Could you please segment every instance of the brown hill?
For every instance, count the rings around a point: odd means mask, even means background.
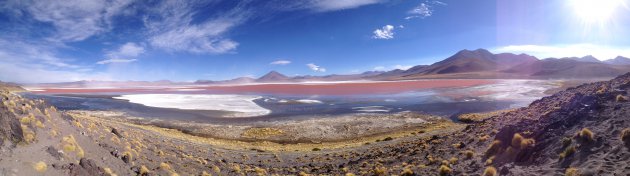
[[[613,77],[624,73],[630,71],[630,67],[606,64],[601,62],[586,62],[569,59],[557,59],[552,58],[528,63],[525,63],[503,71],[507,73],[515,73],[535,78],[586,78],[609,77]]]

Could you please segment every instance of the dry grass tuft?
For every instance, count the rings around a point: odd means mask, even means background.
[[[374,175],[382,176],[386,175],[387,171],[388,170],[384,167],[377,167],[372,170],[372,171]]]
[[[443,176],[450,175],[452,173],[452,169],[445,165],[441,165],[439,168],[439,175]]]
[[[46,171],[47,169],[47,164],[45,162],[41,161],[36,163],[33,166],[34,169],[38,172],[42,173]]]
[[[495,167],[491,166],[490,166],[486,168],[483,173],[482,176],[496,176],[497,174],[497,169]]]
[[[562,161],[564,159],[571,156],[576,153],[576,148],[573,146],[569,146],[571,147],[567,147],[559,156]]]
[[[562,148],[565,148],[569,146],[570,144],[571,146],[572,140],[573,139],[566,137],[564,137],[562,140]]]
[[[409,168],[404,168],[400,175],[403,176],[411,176],[415,175],[413,171]]]
[[[621,95],[617,95],[616,97],[616,101],[619,102],[623,102],[628,101],[628,98],[620,94]]]
[[[530,147],[534,147],[535,145],[535,140],[531,138],[527,138],[523,140],[522,140],[519,147],[521,148],[519,149],[525,149]]]
[[[578,169],[577,168],[569,167],[571,168],[567,168],[565,171],[565,176],[580,176],[580,173]]]
[[[466,159],[470,159],[474,157],[474,152],[471,150],[466,150],[464,153]]]
[[[626,146],[630,147],[630,128],[626,128],[622,130],[621,135],[620,137],[622,141],[623,141]]]
[[[147,175],[149,173],[149,169],[145,166],[143,164],[140,168],[139,173],[139,175]]]
[[[161,164],[160,162],[159,168],[163,170],[170,171],[171,171],[172,168],[171,167],[169,164],[162,162]]]
[[[511,143],[512,146],[516,147],[520,146],[521,142],[525,139],[524,138],[521,134],[517,133],[516,132],[513,136]]]
[[[486,135],[479,137],[478,141],[479,139],[479,142],[484,142],[490,138],[490,136],[489,135]]]
[[[586,143],[590,142],[594,140],[594,133],[590,130],[587,128],[583,128],[576,136],[580,141]]]
[[[105,173],[105,175],[110,176],[117,176],[117,174],[116,174],[109,168],[105,168],[103,169]]]
[[[491,145],[490,145],[486,151],[486,156],[490,156],[500,153],[501,149],[501,141],[497,140],[496,140],[494,141],[493,141]]]

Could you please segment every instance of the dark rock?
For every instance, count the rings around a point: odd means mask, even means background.
[[[126,163],[129,164],[131,159],[129,155],[123,155],[121,159]]]
[[[52,156],[58,160],[60,160],[63,156],[64,155],[57,150],[57,149],[52,146],[49,146],[46,151]]]
[[[115,128],[112,128],[111,132],[120,138],[123,138],[122,133],[121,135],[120,131]]]
[[[71,163],[68,168],[70,170],[70,174],[68,175],[74,176],[95,175],[105,175],[104,171],[101,167],[97,166],[95,162],[94,161],[90,159],[82,158],[79,163],[78,165]]]

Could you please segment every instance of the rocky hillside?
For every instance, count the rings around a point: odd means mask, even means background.
[[[630,175],[630,127],[630,104],[627,97],[630,90],[630,74],[626,74],[609,81],[582,85],[533,102],[529,107],[519,109],[489,118],[467,128],[462,134],[475,134],[473,138],[469,136],[464,140],[477,141],[481,138],[491,138],[475,151],[481,154],[482,164],[478,165],[492,166],[497,169],[501,175],[548,175],[561,174],[565,172],[578,172],[584,175]],[[472,172],[471,167],[462,164],[461,169],[465,172]]]

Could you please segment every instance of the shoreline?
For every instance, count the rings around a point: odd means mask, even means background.
[[[273,148],[284,148],[284,152],[294,149],[304,150],[304,146],[311,146],[315,148],[337,148],[346,146],[358,146],[390,137],[395,138],[407,137],[428,131],[437,130],[447,127],[456,127],[461,125],[439,116],[424,115],[412,113],[378,114],[363,114],[347,116],[320,118],[313,118],[302,120],[275,122],[253,122],[245,124],[228,124],[190,123],[178,121],[149,120],[126,116],[121,113],[106,113],[95,111],[67,111],[69,115],[76,118],[96,121],[100,123],[111,122],[121,125],[126,125],[162,133],[186,138],[186,136],[209,143],[234,147],[240,145],[249,144],[250,148],[258,148],[262,150],[276,150]],[[396,125],[383,126],[376,122],[390,123]],[[342,131],[338,128],[351,128]],[[353,131],[361,129],[361,131]]]

